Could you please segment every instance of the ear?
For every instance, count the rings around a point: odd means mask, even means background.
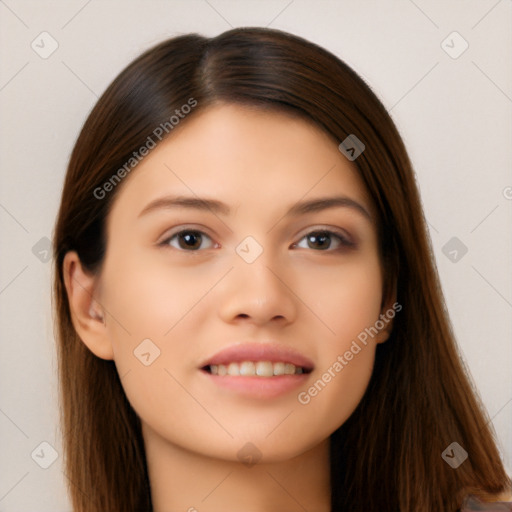
[[[401,310],[402,306],[397,303],[397,284],[395,280],[392,289],[388,295],[388,298],[383,298],[381,311],[379,319],[384,325],[379,331],[375,338],[376,343],[383,343],[388,339],[392,331],[394,323],[394,318],[397,312]]]
[[[105,310],[95,298],[98,286],[98,277],[88,272],[83,268],[78,255],[74,250],[65,254],[63,262],[63,271],[64,283],[66,288],[73,325],[79,337],[84,343],[97,357],[108,360],[113,359],[113,350],[107,335]]]

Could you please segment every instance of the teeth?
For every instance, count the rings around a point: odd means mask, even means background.
[[[232,376],[239,375],[240,375],[240,369],[238,364],[234,363],[230,363],[227,368],[227,374]]]
[[[276,362],[273,366],[273,371],[274,375],[284,375],[285,371],[285,363],[280,362]]]
[[[286,362],[284,369],[285,375],[290,375],[295,373],[295,367],[293,364],[287,363]]]
[[[234,376],[251,376],[268,377],[284,375],[302,374],[304,371],[302,367],[297,367],[291,363],[263,361],[251,362],[253,361],[246,361],[239,363],[233,362],[228,365],[209,365],[210,373],[214,375],[225,376],[225,375]]]
[[[251,362],[243,362],[239,365],[236,363],[230,363],[230,367],[233,367],[234,371],[230,375],[253,376],[256,374],[255,363]]]
[[[261,361],[256,363],[255,369],[256,375],[263,377],[272,377],[273,375],[273,365],[271,362],[265,361]]]

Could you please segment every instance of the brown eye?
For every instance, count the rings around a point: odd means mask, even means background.
[[[190,251],[196,251],[200,249],[202,243],[205,239],[212,240],[208,236],[200,231],[194,230],[184,230],[174,234],[162,242],[163,245],[169,245],[173,247],[181,250]],[[172,243],[176,238],[178,246]]]
[[[354,243],[341,233],[328,230],[315,230],[317,231],[312,231],[305,235],[301,240],[306,240],[307,248],[319,250],[321,251],[334,250],[341,248],[355,247]],[[300,243],[295,245],[300,248]]]
[[[332,241],[330,235],[327,233],[323,232],[321,233],[314,233],[307,235],[308,245],[313,248],[317,248],[323,250],[330,248]]]

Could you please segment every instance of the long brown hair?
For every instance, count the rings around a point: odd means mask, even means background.
[[[193,113],[217,102],[237,103],[293,113],[314,122],[339,143],[353,133],[365,144],[365,150],[354,162],[378,213],[378,242],[384,273],[383,304],[393,291],[403,308],[394,320],[394,329],[388,341],[378,346],[373,374],[364,397],[351,417],[331,437],[332,511],[457,511],[466,494],[495,495],[509,489],[511,483],[504,469],[488,419],[460,359],[440,285],[412,166],[400,135],[383,105],[365,82],[341,60],[319,46],[283,31],[259,28],[236,28],[211,39],[193,33],[170,39],[145,52],[124,69],[103,94],[86,120],[71,155],[54,234],[54,285],[65,468],[75,512],[151,511],[151,497],[140,421],[125,396],[114,362],[99,359],[86,348],[73,327],[63,277],[62,261],[67,251],[76,250],[87,270],[98,272],[106,250],[105,220],[122,183],[99,200],[94,191],[112,177],[148,139],[154,130],[192,98],[198,103]],[[454,441],[468,452],[469,458],[455,470],[440,455]]]

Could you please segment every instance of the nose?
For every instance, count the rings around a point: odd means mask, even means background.
[[[275,323],[283,326],[293,322],[297,314],[298,300],[293,292],[293,278],[291,272],[285,272],[272,258],[269,251],[264,251],[254,263],[247,263],[240,258],[234,260],[234,268],[226,277],[220,291],[219,313],[223,321],[230,323],[244,322],[251,323],[261,326],[270,323]]]

